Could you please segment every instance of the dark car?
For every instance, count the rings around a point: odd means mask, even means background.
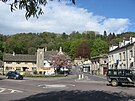
[[[23,76],[15,71],[9,71],[6,76],[7,76],[8,79],[23,79]]]
[[[127,69],[108,69],[107,74],[107,79],[109,83],[111,83],[112,86],[115,86],[125,84],[133,84],[134,86],[135,82],[135,71]]]

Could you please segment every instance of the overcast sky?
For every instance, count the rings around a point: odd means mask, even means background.
[[[103,1],[105,2],[108,0],[102,0],[102,3],[99,3],[101,1],[97,0],[87,0],[93,2],[87,2],[83,0],[78,0],[75,5],[70,5],[65,2],[49,2],[44,9],[44,14],[39,17],[38,19],[34,18],[31,18],[28,20],[25,19],[23,11],[18,10],[12,13],[9,6],[0,2],[0,33],[3,34],[8,35],[26,32],[24,33],[31,32],[35,33],[40,32],[46,32],[44,31],[50,32],[61,33],[65,32],[69,34],[73,31],[77,31],[81,32],[86,31],[96,31],[102,34],[105,29],[108,33],[113,33],[113,32],[117,34],[128,31],[134,31],[135,27],[133,19],[134,15],[132,15],[132,17],[126,15],[127,14],[129,13],[127,9],[126,10],[122,9],[126,12],[124,12],[126,16],[122,13],[117,12],[118,8],[116,7],[115,9],[115,5],[111,5],[112,9],[111,8],[106,8],[111,6],[104,7],[106,6],[102,5]],[[116,13],[115,16],[111,15],[112,13]],[[114,1],[115,2],[117,0],[111,0],[112,2]],[[124,0],[127,1],[133,1],[131,0]],[[111,10],[113,9],[116,11]],[[130,11],[134,14],[131,10]],[[95,6],[92,5],[96,4],[95,5]]]

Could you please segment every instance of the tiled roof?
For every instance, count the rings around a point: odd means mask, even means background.
[[[21,54],[15,54],[17,55],[9,54],[4,54],[3,59],[3,61],[9,61],[22,62],[36,62],[36,55],[31,55],[25,54],[27,55]]]

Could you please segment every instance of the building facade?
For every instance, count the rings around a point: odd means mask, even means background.
[[[101,55],[96,57],[91,58],[91,74],[100,75],[106,75],[106,74],[108,67],[108,56],[106,53],[105,55]]]
[[[129,40],[123,40],[121,43],[120,41],[118,46],[114,46],[112,45],[109,50],[108,56],[109,60],[109,65],[108,65],[110,69],[135,69],[135,38],[130,37]]]
[[[15,70],[24,72],[25,71],[31,71],[29,72],[36,71],[37,70],[36,59],[36,55],[28,55],[20,54],[16,54],[12,53],[14,54],[4,54],[3,60],[4,64],[4,73],[7,73],[9,71],[15,71]]]
[[[14,70],[21,72],[25,72],[34,73],[32,72],[36,71],[41,74],[49,74],[47,75],[54,73],[54,68],[50,65],[49,58],[51,55],[60,54],[65,54],[62,52],[62,48],[61,47],[59,51],[47,51],[47,48],[43,49],[45,48],[38,48],[36,53],[35,55],[21,54],[15,54],[13,51],[13,54],[4,54],[3,58],[4,74],[5,74],[9,71],[16,71]],[[2,69],[1,71],[3,71]]]

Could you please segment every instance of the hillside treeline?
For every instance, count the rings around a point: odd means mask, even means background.
[[[61,46],[64,52],[73,58],[80,57],[89,58],[94,56],[98,56],[98,55],[107,53],[110,45],[116,45],[121,41],[124,39],[126,40],[130,38],[128,37],[135,37],[135,32],[127,32],[119,34],[111,33],[107,33],[105,30],[103,35],[97,33],[92,31],[87,31],[82,33],[78,32],[73,32],[69,35],[65,33],[60,34],[48,32],[38,33],[20,33],[13,35],[6,35],[0,34],[0,59],[2,59],[3,55],[3,53],[13,53],[13,51],[17,54],[35,54],[37,49],[37,48],[44,47],[44,48],[47,47],[47,50],[51,51],[54,50],[59,50],[60,45]]]

